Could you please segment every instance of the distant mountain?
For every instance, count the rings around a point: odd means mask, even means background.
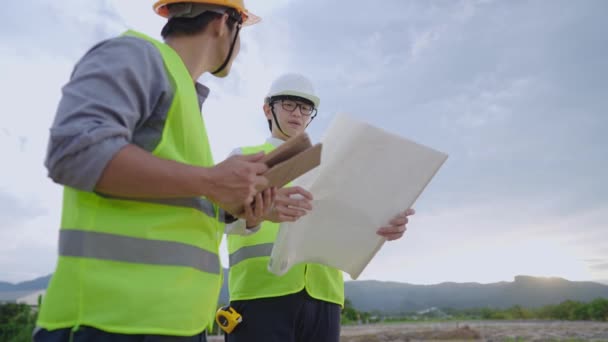
[[[565,300],[590,301],[599,297],[608,298],[608,286],[593,282],[574,282],[559,278],[548,278],[525,276],[516,276],[513,282],[501,282],[488,284],[447,282],[435,285],[417,285],[394,282],[366,281],[349,281],[345,283],[346,297],[350,299],[354,307],[362,311],[378,311],[391,314],[417,311],[432,307],[461,309],[479,307],[506,308],[515,305],[520,305],[524,307],[538,307],[551,304],[557,304]],[[45,289],[48,285],[51,275],[29,281],[13,284],[0,281],[0,292]],[[224,304],[228,303],[228,297],[227,280],[228,270],[224,269],[224,284],[221,290],[219,303]]]
[[[46,289],[51,278],[51,274],[47,276],[41,277],[32,280],[14,284],[6,282],[0,282],[0,291],[20,291],[35,290]]]
[[[526,276],[516,276],[513,282],[501,282],[488,284],[470,283],[443,283],[435,285],[414,285],[405,283],[370,281],[350,281],[345,284],[346,297],[350,299],[354,307],[363,311],[371,311],[375,310],[387,313],[398,313],[409,312],[434,307],[454,308],[458,309],[478,307],[506,308],[515,305],[520,305],[524,307],[538,307],[551,304],[557,304],[565,300],[590,301],[599,297],[608,298],[608,286],[592,282],[574,282],[559,278],[546,278]]]

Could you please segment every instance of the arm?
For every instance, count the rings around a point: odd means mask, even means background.
[[[93,48],[77,65],[68,84],[63,89],[63,94],[51,132],[46,163],[51,178],[58,183],[85,191],[97,191],[121,197],[156,198],[205,196],[231,212],[238,207],[253,200],[256,184],[266,184],[266,178],[258,176],[266,170],[266,166],[258,162],[262,155],[231,158],[211,168],[196,167],[158,158],[132,143],[134,131],[147,124],[150,117],[167,108],[158,108],[158,103],[170,102],[172,95],[166,93],[162,83],[168,83],[160,55],[151,45],[138,39],[123,37],[105,42]]]
[[[193,166],[159,158],[144,150],[132,144],[127,144],[109,161],[94,190],[102,193],[116,196],[132,198],[178,198],[204,196],[211,199],[221,197],[221,193],[228,191],[238,191],[242,186],[247,187],[250,182],[254,187],[257,181],[264,182],[263,178],[257,175],[265,170],[263,164],[254,161],[264,155],[233,157],[212,168],[205,168]]]

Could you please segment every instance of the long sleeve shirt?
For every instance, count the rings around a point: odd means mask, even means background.
[[[133,144],[149,152],[153,151],[160,142],[166,120],[175,92],[167,73],[160,52],[152,43],[131,36],[122,36],[101,42],[89,50],[76,65],[69,81],[62,89],[62,95],[50,133],[45,163],[49,177],[57,183],[84,191],[93,191],[109,161],[126,145]],[[209,88],[197,82],[195,86],[200,108],[202,107],[210,92]],[[242,230],[229,229],[227,233],[248,234],[256,229],[247,230],[243,223]]]

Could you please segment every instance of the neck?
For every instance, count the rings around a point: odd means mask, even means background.
[[[173,48],[181,58],[194,81],[198,80],[204,73],[213,71],[212,66],[218,63],[214,63],[212,54],[213,50],[207,47],[212,46],[211,38],[204,34],[199,34],[191,36],[184,36],[170,37],[165,40],[166,44]]]
[[[290,138],[279,132],[277,132],[273,130],[271,137],[284,141],[286,141]]]

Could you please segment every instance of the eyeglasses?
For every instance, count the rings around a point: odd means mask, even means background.
[[[304,116],[308,116],[306,117],[313,115],[317,111],[314,105],[298,102],[297,102],[293,100],[282,99],[284,100],[279,100],[276,102],[280,102],[283,109],[288,112],[294,112],[297,108],[298,106],[300,109],[300,113]]]

